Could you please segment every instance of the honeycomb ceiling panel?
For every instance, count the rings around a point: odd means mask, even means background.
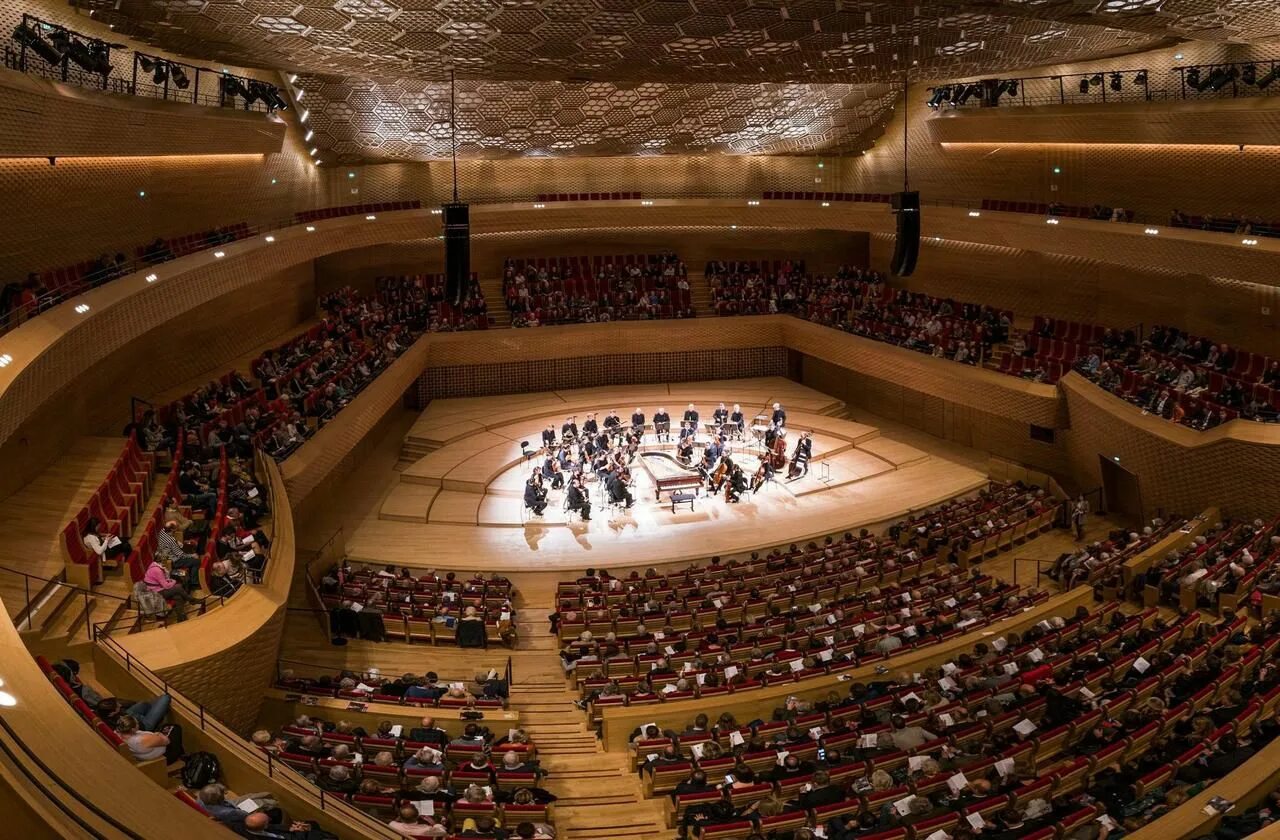
[[[124,0],[70,0],[120,32],[197,60],[231,63],[301,74],[316,121],[333,120],[345,102],[360,133],[332,147],[345,156],[420,157],[441,153],[438,125],[448,117],[446,81],[453,70],[472,102],[458,114],[469,154],[605,154],[722,151],[736,153],[800,152],[837,148],[866,129],[888,103],[888,87],[907,73],[921,79],[1011,73],[1023,68],[1121,55],[1186,40],[1235,44],[1280,40],[1280,4],[1273,0],[926,0],[910,3],[855,0]],[[845,104],[854,96],[873,105],[871,116]],[[392,128],[431,135],[428,139],[391,136]],[[585,86],[606,85],[607,96]],[[319,137],[328,136],[328,125],[315,128]]]

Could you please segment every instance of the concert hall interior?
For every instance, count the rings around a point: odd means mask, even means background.
[[[990,0],[984,3],[774,0],[0,0],[0,220],[0,838],[129,840],[487,838],[498,840],[1223,840],[1280,838],[1280,111],[1280,7],[1260,0]]]

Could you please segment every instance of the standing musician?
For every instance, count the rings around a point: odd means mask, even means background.
[[[808,465],[812,452],[812,440],[809,432],[803,432],[797,442],[788,472],[788,480],[795,480],[807,474]]]
[[[698,426],[699,414],[694,405],[695,404],[690,403],[685,410],[683,417],[683,421],[691,425],[696,430]]]
[[[576,416],[567,417],[561,428],[561,436],[567,443],[577,439],[578,435],[578,427],[576,421]]]
[[[581,477],[575,477],[570,482],[566,496],[566,508],[579,513],[583,522],[590,521],[591,506],[588,494],[582,484]]]
[[[606,485],[611,503],[620,503],[625,501],[625,508],[630,509],[634,503],[634,499],[626,485],[622,480],[616,468],[610,468],[606,477]]]
[[[547,504],[546,498],[547,492],[535,479],[535,477],[531,477],[527,480],[524,492],[524,506],[531,510],[534,516],[542,516]]]
[[[670,441],[670,417],[664,407],[659,407],[653,418],[655,429],[655,435],[660,441]]]
[[[642,439],[644,431],[646,420],[645,416],[640,407],[637,407],[631,416],[631,431],[634,436]]]
[[[542,443],[544,448],[549,450],[556,445],[556,434],[554,428],[554,426],[549,424],[541,434]]]
[[[583,425],[582,432],[584,438],[592,438],[598,433],[598,426],[595,413],[589,413]]]
[[[774,402],[772,408],[771,422],[776,427],[784,427],[786,423],[786,413],[779,402]]]
[[[735,433],[738,438],[743,438],[745,431],[745,418],[743,413],[739,404],[734,404],[733,409],[729,416],[729,423],[736,431]]]

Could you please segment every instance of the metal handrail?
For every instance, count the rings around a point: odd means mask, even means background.
[[[340,798],[328,797],[311,782],[295,770],[282,762],[276,762],[271,755],[249,745],[242,736],[210,714],[205,706],[188,698],[130,654],[128,650],[108,636],[102,636],[95,641],[103,651],[125,667],[125,671],[150,687],[157,694],[168,694],[171,698],[172,706],[184,711],[196,721],[201,731],[216,733],[226,740],[244,761],[273,779],[278,775],[294,785],[293,793],[300,798],[308,800],[322,811],[339,814],[373,837],[392,837],[386,825]]]

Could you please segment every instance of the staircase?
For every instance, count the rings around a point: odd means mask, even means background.
[[[513,657],[514,679],[511,708],[520,712],[521,724],[537,747],[541,765],[549,774],[543,785],[557,797],[556,820],[559,837],[576,840],[669,840],[675,833],[665,827],[664,800],[647,800],[629,755],[604,752],[583,711],[573,705],[577,697],[567,684],[559,659],[556,639],[548,631],[547,608],[524,606],[518,611],[519,654]]]
[[[487,278],[482,276],[478,281],[484,296],[492,328],[507,328],[511,326],[510,314],[506,306],[502,285],[502,280],[500,276]]]
[[[688,276],[691,302],[697,317],[713,317],[715,313],[711,303],[711,295],[710,286],[704,274],[690,272]]]

